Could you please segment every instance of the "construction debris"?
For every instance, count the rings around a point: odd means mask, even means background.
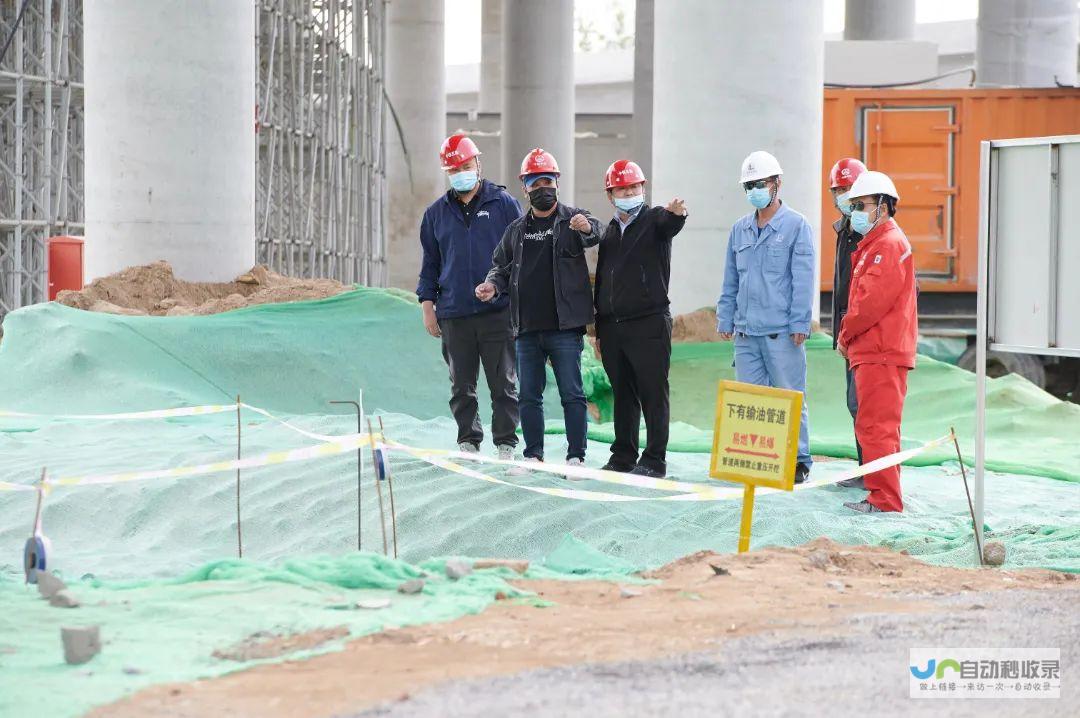
[[[61,634],[64,650],[65,661],[69,664],[74,665],[85,663],[99,653],[101,649],[100,636],[100,627],[96,625],[83,627],[61,627]]]
[[[1006,556],[1006,549],[1003,543],[996,541],[992,541],[985,545],[983,551],[983,557],[985,565],[994,566],[1000,566],[1004,564]]]
[[[397,589],[399,593],[406,594],[418,594],[423,590],[425,583],[423,579],[413,579],[400,584]]]
[[[66,589],[67,587],[63,581],[50,571],[37,571],[36,575],[38,592],[44,599],[50,599],[57,593]]]
[[[48,599],[51,606],[65,608],[74,608],[80,605],[79,601],[72,596],[67,590],[60,590],[55,593]]]
[[[452,580],[458,580],[472,573],[473,569],[473,564],[460,560],[447,560],[445,567],[446,575]]]

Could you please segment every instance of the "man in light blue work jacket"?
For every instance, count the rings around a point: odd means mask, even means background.
[[[722,293],[717,305],[718,331],[724,340],[735,339],[735,364],[737,380],[744,382],[805,392],[807,368],[805,342],[809,335],[814,297],[814,269],[816,261],[812,229],[805,217],[783,204],[779,198],[782,170],[776,158],[764,151],[754,151],[743,161],[740,180],[754,211],[738,220],[730,231]],[[804,396],[802,412],[795,483],[802,483],[807,479],[812,461],[809,450],[808,409]]]

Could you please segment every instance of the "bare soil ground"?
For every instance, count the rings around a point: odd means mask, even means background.
[[[597,581],[518,581],[514,583],[556,604],[542,609],[499,600],[482,614],[453,621],[384,632],[354,640],[343,651],[305,660],[263,666],[207,681],[153,687],[90,714],[98,717],[201,716],[330,716],[348,714],[449,681],[514,674],[533,669],[593,663],[659,658],[719,647],[734,638],[767,632],[825,633],[862,612],[905,614],[932,610],[939,597],[1011,589],[1069,592],[1059,600],[1074,603],[1080,598],[1080,583],[1073,576],[1040,570],[961,569],[931,566],[884,548],[842,546],[822,538],[797,548],[771,548],[740,555],[722,555],[705,552],[689,555],[645,576],[655,584],[625,587]]]

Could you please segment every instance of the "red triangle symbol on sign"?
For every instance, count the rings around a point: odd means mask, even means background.
[[[751,446],[755,446],[757,441],[759,437],[756,435],[751,434],[750,436],[751,440]]]

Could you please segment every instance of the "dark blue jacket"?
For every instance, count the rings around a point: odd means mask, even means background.
[[[420,227],[422,258],[417,294],[420,301],[434,301],[438,318],[447,319],[501,310],[509,304],[509,296],[502,295],[490,302],[482,302],[475,297],[475,287],[484,282],[491,267],[493,253],[509,224],[523,214],[519,202],[502,187],[487,180],[481,180],[479,206],[470,226],[466,226],[463,215],[452,190],[429,206],[425,212]]]

